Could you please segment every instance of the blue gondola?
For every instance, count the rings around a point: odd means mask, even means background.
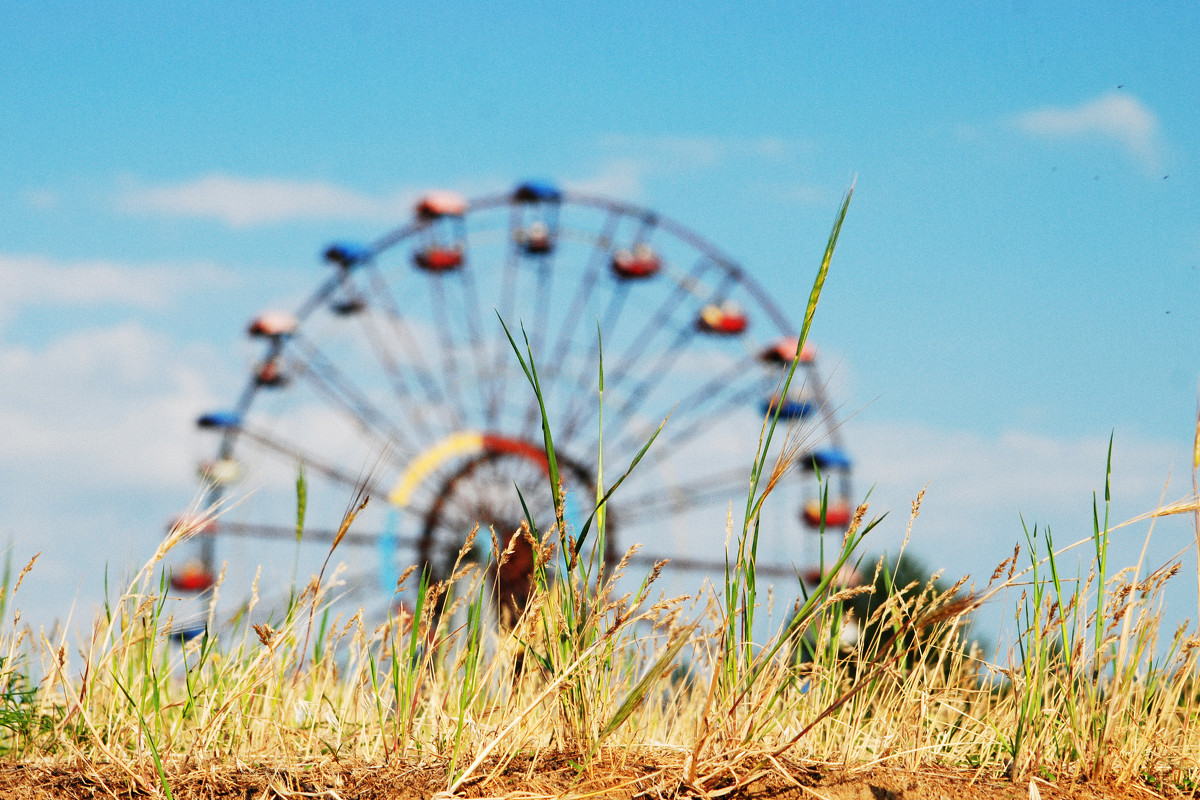
[[[370,257],[371,253],[369,248],[357,244],[344,242],[338,242],[330,245],[324,252],[324,257],[327,262],[346,268],[352,267],[364,262]]]
[[[558,187],[548,181],[528,181],[518,185],[513,194],[513,200],[520,202],[559,202],[562,198],[562,192]]]
[[[366,308],[366,301],[359,297],[350,297],[342,299],[331,301],[330,308],[333,313],[339,316],[350,316],[358,313],[362,311]]]
[[[205,625],[200,627],[175,629],[169,633],[170,637],[181,644],[185,644],[190,641],[206,634],[207,630]]]
[[[778,404],[780,418],[790,420],[803,420],[817,410],[817,404],[811,401],[803,400],[786,399]],[[778,401],[771,399],[763,402],[762,408],[763,414],[773,414]]]
[[[241,415],[233,411],[219,411],[217,412],[212,412],[201,415],[196,421],[197,427],[204,429],[227,429],[240,427],[242,423]]]
[[[800,457],[799,462],[804,469],[812,471],[817,470],[825,471],[829,470],[848,471],[851,466],[851,461],[845,452],[837,448],[827,448],[827,449],[812,451]]]

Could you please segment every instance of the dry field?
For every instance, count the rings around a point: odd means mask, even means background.
[[[512,532],[474,531],[468,535],[450,580],[432,586],[410,571],[418,602],[376,625],[333,604],[343,587],[336,551],[367,497],[353,499],[321,572],[295,588],[288,606],[268,614],[253,598],[233,620],[211,618],[205,634],[180,642],[164,569],[173,547],[205,526],[203,514],[181,523],[85,633],[35,632],[19,625],[20,585],[32,563],[0,590],[0,797],[114,797],[221,798],[644,797],[648,798],[1195,797],[1200,791],[1200,640],[1194,627],[1159,630],[1162,590],[1169,581],[1193,580],[1180,561],[1109,570],[1110,535],[1138,535],[1163,514],[1189,514],[1200,538],[1200,498],[1117,525],[1108,519],[1108,493],[1096,502],[1092,537],[1064,547],[1036,527],[982,586],[909,578],[904,559],[873,562],[862,556],[879,521],[862,505],[815,588],[796,582],[802,599],[772,620],[755,572],[761,508],[800,452],[799,433],[764,422],[743,516],[731,519],[724,578],[691,597],[663,597],[655,587],[661,564],[644,576],[603,565],[606,502],[638,460],[614,481],[599,470],[594,510],[577,531],[565,523],[550,420],[542,420],[556,518]],[[527,607],[503,624],[487,574],[502,567],[518,545],[533,552],[533,584]],[[1004,654],[987,654],[967,634],[970,620],[985,609],[1015,620],[1015,644]],[[843,203],[810,299],[799,342],[806,338],[846,207]],[[477,558],[474,537],[492,537],[492,565]],[[534,392],[540,392],[535,368],[513,342]],[[1078,576],[1064,565],[1082,551],[1088,555]],[[921,508],[916,498],[908,525],[911,534]],[[303,529],[303,502],[298,499],[297,530]],[[865,581],[842,582],[855,568]]]
[[[1195,796],[1200,767],[1196,640],[1178,631],[1167,650],[1156,646],[1158,597],[1166,581],[1178,579],[1173,566],[1098,579],[1069,597],[1055,594],[1056,558],[1047,551],[1022,570],[1016,553],[985,590],[939,589],[937,582],[895,588],[865,616],[852,646],[839,635],[868,593],[831,584],[813,593],[774,637],[753,644],[741,634],[753,604],[752,563],[733,554],[727,584],[705,601],[652,599],[652,575],[634,595],[612,596],[613,580],[597,586],[561,580],[537,586],[531,606],[509,631],[494,625],[482,569],[465,564],[456,587],[428,587],[419,619],[398,617],[369,632],[359,618],[322,620],[322,610],[339,577],[309,583],[281,621],[179,644],[172,641],[153,561],[81,646],[15,631],[6,634],[0,731],[0,797],[106,797],[236,798],[629,797],[827,798]],[[962,636],[963,623],[982,601],[1014,586],[1023,586],[1021,660],[1000,669]],[[837,561],[850,559],[864,533],[853,528]],[[878,593],[891,569],[880,563],[874,585]],[[1196,514],[1197,503],[1161,511]],[[550,542],[541,551],[548,562],[558,549]],[[737,604],[725,608],[722,588]]]

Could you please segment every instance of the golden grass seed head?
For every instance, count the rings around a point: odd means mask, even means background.
[[[27,574],[33,569],[34,565],[40,556],[41,554],[41,550],[34,555],[20,573],[16,582],[15,583],[11,594],[15,595],[20,588],[21,585]]]
[[[394,592],[398,593],[402,592],[405,588],[407,580],[418,570],[418,565],[414,564],[406,568],[401,574],[397,581]]]
[[[264,623],[254,624],[253,628],[261,644],[267,647],[271,647],[276,638],[278,631],[274,630],[267,624]]]

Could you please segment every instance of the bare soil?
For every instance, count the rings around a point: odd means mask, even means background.
[[[664,800],[668,798],[712,797],[733,800],[921,800],[998,799],[1145,800],[1156,797],[1200,797],[1200,792],[1156,791],[1147,786],[1079,783],[1059,785],[1040,780],[1013,782],[1006,779],[935,767],[918,771],[883,769],[842,769],[784,761],[754,776],[712,776],[704,787],[689,784],[678,754],[628,753],[582,774],[568,758],[559,756],[528,758],[482,771],[480,778],[461,786],[456,796],[471,798],[599,798]],[[446,796],[447,776],[444,767],[352,764],[329,762],[307,765],[230,764],[218,763],[173,769],[166,777],[171,796],[177,800],[271,800],[275,798],[329,798],[333,800],[428,800]],[[57,763],[0,763],[0,798],[19,800],[166,797],[152,762],[138,771],[115,765]]]

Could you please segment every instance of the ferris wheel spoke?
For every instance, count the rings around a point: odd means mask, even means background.
[[[685,328],[678,332],[672,344],[661,353],[658,360],[648,372],[646,377],[639,385],[629,392],[629,399],[626,404],[621,407],[621,413],[630,417],[636,414],[661,382],[669,376],[671,367],[684,351],[684,345],[695,333]],[[618,373],[618,382],[622,373]]]
[[[619,281],[609,296],[607,305],[600,323],[600,330],[606,335],[614,331],[629,294],[630,283],[626,281]],[[589,348],[588,356],[583,367],[585,374],[598,351],[599,343],[593,338]],[[576,382],[582,383],[582,380]]]
[[[487,382],[492,390],[487,405],[486,419],[488,428],[493,430],[497,428],[502,403],[506,393],[507,372],[504,368],[507,359],[511,357],[505,340],[497,338],[491,380]],[[503,268],[499,304],[497,312],[506,325],[512,322],[519,275],[520,256],[519,245],[514,240],[508,249]],[[518,227],[521,212],[519,206],[514,205],[510,213],[509,229],[514,232]]]
[[[293,343],[302,353],[298,374],[310,381],[315,390],[331,401],[353,420],[360,428],[371,431],[390,447],[408,455],[413,454],[418,450],[391,421],[389,417],[364,396],[348,378],[312,344],[300,336],[296,336]]]
[[[407,362],[411,362],[413,370],[429,404],[433,408],[452,411],[452,407],[446,402],[447,392],[445,387],[439,386],[433,375],[419,338],[413,332],[390,285],[379,269],[373,263],[367,264],[371,271],[371,285],[384,310],[393,333],[403,349]]]
[[[550,292],[553,273],[549,255],[539,258],[536,267],[537,272],[536,281],[536,292],[537,302],[536,309],[548,309],[550,305]],[[537,322],[534,326],[532,342],[532,351],[538,362],[542,359],[546,325]]]
[[[447,390],[447,397],[458,397],[462,388],[460,381],[455,341],[452,332],[442,276],[433,279],[430,286],[432,296],[431,307],[434,325],[439,339],[442,358],[442,371]],[[464,428],[464,421],[458,403],[442,400],[446,408],[452,409],[456,429]]]
[[[721,500],[736,499],[739,492],[744,494],[749,484],[748,468],[728,470],[686,481],[668,491],[657,490],[632,497],[620,498],[619,512],[621,521],[628,523],[647,521],[673,515]]]
[[[221,523],[218,529],[220,535],[236,538],[245,538],[290,541],[297,541],[296,527],[279,525],[234,521]],[[366,532],[353,528],[349,529],[338,539],[339,530],[330,528],[313,528],[305,527],[299,540],[303,543],[331,543],[337,539],[339,545],[350,546],[364,546],[375,545],[386,533],[380,531]],[[417,537],[395,537],[397,547],[409,549],[417,545]]]
[[[653,365],[645,372],[646,377],[628,393],[629,401],[622,408],[622,413],[632,416],[637,413],[662,382],[672,374],[670,369],[686,351],[686,343],[696,335],[695,329],[685,327],[677,333],[671,345],[662,351]],[[694,396],[698,403],[708,399],[720,388],[711,382],[705,387],[709,390],[702,395],[698,392]],[[674,409],[672,416],[685,415],[691,412],[695,407],[684,401]]]
[[[241,437],[247,439],[262,448],[284,457],[294,463],[303,464],[306,470],[312,470],[330,480],[354,491],[363,489],[372,497],[386,497],[388,493],[387,489],[374,481],[369,473],[351,474],[304,449],[275,435],[268,434],[247,428],[242,428],[240,432]],[[391,460],[392,454],[385,452],[380,455],[387,460]]]
[[[655,444],[655,449],[660,452],[672,443],[680,440],[696,430],[698,425],[707,418],[720,419],[719,412],[737,409],[761,394],[761,387],[756,383],[747,388],[736,382],[738,377],[755,368],[752,359],[747,358],[733,364],[727,369],[680,400],[674,408],[663,439]],[[622,416],[631,420],[645,400],[644,396],[630,395],[630,399],[619,409]],[[618,449],[624,450],[641,446],[636,440],[619,440]],[[727,398],[718,406],[709,406],[724,393]],[[742,387],[740,391],[730,392],[730,387]],[[706,412],[700,417],[701,409]]]
[[[602,232],[596,239],[589,255],[587,265],[569,305],[549,362],[547,376],[552,379],[559,374],[565,365],[567,356],[574,338],[577,325],[594,290],[601,271],[607,264],[610,255],[613,238],[620,221],[620,216],[617,210],[609,208]]]
[[[672,457],[695,438],[705,433],[704,429],[709,423],[710,417],[717,416],[729,410],[743,405],[748,399],[747,394],[731,396],[718,408],[701,417],[694,418],[689,424],[675,430],[669,438],[662,442],[662,446],[648,456],[648,466],[653,469],[658,463],[673,464]],[[810,436],[812,430],[817,430],[815,425],[809,431],[801,432],[797,441],[803,442]],[[842,485],[848,487],[848,475],[843,473]],[[743,476],[750,466],[748,461],[743,470]],[[840,494],[844,496],[849,494],[848,489]]]
[[[295,314],[296,319],[301,322],[305,321],[314,311],[326,302],[345,280],[345,276],[341,274],[336,274],[327,279],[313,294],[309,296]]]
[[[573,394],[566,416],[566,421],[563,426],[563,436],[566,441],[572,440],[581,424],[587,417],[592,400],[584,390]],[[629,293],[630,283],[620,280],[610,294],[600,330],[604,332],[610,332],[614,330]],[[579,370],[572,382],[579,390],[590,389],[597,365],[601,344],[599,337],[591,340],[579,365]]]
[[[820,411],[821,421],[825,427],[825,434],[834,447],[841,449],[842,443],[840,425],[835,418],[834,410],[827,400],[826,385],[820,377],[816,365],[811,364],[806,368],[803,386],[805,391],[809,394]]]
[[[644,380],[629,394],[636,398],[646,398],[667,377],[678,360],[691,350],[687,348],[693,340],[710,334],[701,331],[696,322],[696,312],[693,305],[678,304],[674,308],[684,308],[687,316],[680,321],[674,339],[659,352],[657,360],[647,368],[637,370],[637,359],[643,351],[638,351],[637,356],[628,359],[617,372],[613,387],[619,387],[630,375],[645,375]],[[726,273],[716,288],[706,299],[726,297],[733,282],[732,276]],[[657,331],[667,332],[672,328],[667,323],[671,315],[667,314],[656,327],[650,327],[643,333],[647,344]],[[699,272],[695,268],[684,281],[694,284],[699,282]]]
[[[666,458],[672,455],[681,447],[689,443],[692,438],[703,432],[705,427],[713,424],[713,420],[720,419],[722,415],[744,408],[758,398],[759,393],[756,389],[750,388],[728,395],[722,402],[705,410],[703,415],[697,414],[689,420],[685,417],[680,418],[681,424],[661,444],[656,455],[660,458]]]
[[[394,354],[385,339],[383,332],[379,330],[375,315],[371,313],[363,313],[359,315],[362,319],[364,335],[387,377],[397,401],[408,409],[406,416],[418,430],[418,438],[428,441],[433,440],[434,436],[428,416],[431,407],[418,401],[413,394]]]
[[[469,262],[464,253],[464,267],[458,273],[458,278],[463,297],[463,304],[471,361],[474,367],[475,379],[481,402],[480,408],[486,408],[489,402],[487,381],[486,362],[487,358],[480,329],[482,314],[472,270],[467,266]]]
[[[591,398],[581,399],[577,397],[573,397],[566,415],[566,422],[562,424],[560,437],[564,445],[571,445],[575,440],[576,436],[580,433],[582,424],[589,421],[595,416],[594,400]]]
[[[514,309],[515,299],[517,295],[521,257],[520,245],[517,239],[520,230],[523,213],[519,205],[513,205],[510,209],[508,226],[509,242],[506,248],[506,255],[502,269],[501,290],[497,311],[507,324]]]
[[[615,389],[633,372],[639,360],[655,339],[656,334],[669,328],[668,321],[682,308],[689,312],[691,307],[680,304],[694,290],[696,285],[700,283],[700,278],[712,265],[707,258],[702,258],[693,267],[684,278],[675,282],[675,286],[648,318],[645,324],[633,338],[629,348],[616,359],[611,386]],[[690,320],[684,320],[685,326]]]

